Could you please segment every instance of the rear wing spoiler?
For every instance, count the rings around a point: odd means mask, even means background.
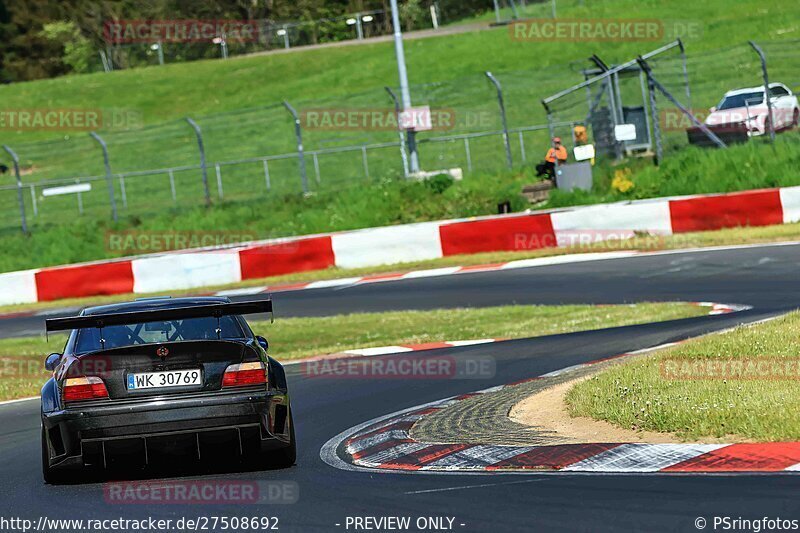
[[[79,329],[103,328],[110,326],[198,318],[219,318],[224,316],[268,313],[273,314],[272,299],[233,303],[223,303],[184,307],[159,309],[122,313],[56,318],[46,320],[46,333]]]

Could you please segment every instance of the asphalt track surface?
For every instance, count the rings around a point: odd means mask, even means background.
[[[297,465],[291,469],[260,472],[225,464],[206,472],[189,465],[165,473],[147,472],[144,477],[166,476],[170,479],[292,481],[299,487],[299,501],[288,505],[117,505],[105,501],[102,480],[77,485],[45,486],[40,475],[38,401],[0,406],[0,517],[47,518],[165,518],[262,515],[280,517],[280,531],[344,531],[347,517],[407,516],[412,517],[453,516],[455,531],[605,530],[696,531],[695,518],[703,517],[713,531],[713,517],[800,519],[800,478],[796,475],[687,475],[493,474],[368,473],[338,470],[320,460],[320,448],[335,435],[367,420],[439,399],[531,377],[587,361],[686,338],[782,314],[800,307],[800,245],[650,255],[621,259],[276,294],[275,303],[279,316],[323,316],[349,312],[519,304],[610,303],[645,301],[710,301],[751,305],[754,309],[734,314],[511,341],[491,345],[446,349],[452,356],[491,355],[496,359],[497,374],[491,379],[463,380],[328,379],[301,375],[298,366],[288,369],[299,448]],[[21,326],[17,318],[0,322],[4,334]]]

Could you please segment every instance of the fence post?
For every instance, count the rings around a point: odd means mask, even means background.
[[[24,202],[23,193],[23,186],[21,180],[19,168],[19,160],[17,155],[8,145],[3,145],[3,149],[9,154],[12,159],[17,186],[17,193],[21,219],[21,226],[23,233],[28,234],[28,228]]]
[[[297,142],[297,147],[299,166],[303,191],[304,194],[309,194],[308,185],[303,143],[301,122],[296,111],[287,100],[282,103],[292,116],[295,124],[295,131]]]
[[[114,222],[118,222],[118,217],[115,197],[113,181],[107,145],[106,143],[96,132],[92,131],[89,135],[99,143],[103,152],[103,156],[106,176],[107,184],[108,182],[109,195],[112,212],[112,218]]]
[[[499,104],[503,130],[503,136],[505,147],[508,166],[509,168],[513,168],[513,163],[506,112],[503,94],[501,85],[491,72],[487,71],[485,74],[494,85],[496,89]]]
[[[775,132],[773,108],[770,93],[769,75],[768,71],[767,60],[762,48],[753,41],[749,41],[749,43],[758,55],[761,62],[765,91],[765,95],[768,111],[768,130],[771,142],[775,142]]]
[[[390,87],[386,86],[385,89],[392,99],[394,104],[396,119],[398,122],[398,132],[400,141],[400,145],[404,176],[404,177],[408,177],[409,173],[409,168],[408,157],[406,149],[405,137],[403,133],[403,130],[400,126],[400,116],[401,110],[398,97]]]
[[[208,178],[206,156],[202,134],[200,127],[191,117],[184,118],[193,129],[195,133],[200,155],[200,160],[206,205],[211,206],[211,199]]]
[[[38,217],[38,208],[35,190],[35,186],[34,184],[30,184],[30,191],[33,210],[34,217]]]
[[[687,106],[691,111],[692,107],[692,99],[689,78],[688,66],[687,61],[687,57],[684,44],[682,40],[678,38],[679,47],[681,52],[682,62],[682,66],[684,78],[687,100]]]
[[[654,163],[658,167],[663,159],[663,147],[661,137],[660,125],[657,106],[656,93],[656,88],[654,83],[648,75],[648,87],[650,114],[651,114],[650,123],[652,124],[653,136],[653,141],[655,145],[655,154]]]

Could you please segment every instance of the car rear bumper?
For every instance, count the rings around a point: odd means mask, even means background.
[[[156,399],[140,399],[135,401],[90,403],[41,415],[49,452],[50,467],[84,466],[110,466],[117,455],[125,455],[128,462],[138,459],[148,464],[159,455],[203,458],[203,449],[224,443],[240,453],[285,447],[289,444],[288,395],[262,389],[199,395],[184,398]]]

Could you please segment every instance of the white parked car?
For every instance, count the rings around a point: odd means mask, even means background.
[[[721,102],[715,107],[711,108],[711,113],[704,122],[710,126],[716,126],[746,124],[750,136],[764,135],[768,130],[768,108],[765,98],[764,86],[732,90],[725,94]],[[787,86],[781,83],[771,83],[769,89],[773,113],[773,123],[776,131],[793,128],[797,126],[800,121],[800,105],[797,98]]]

